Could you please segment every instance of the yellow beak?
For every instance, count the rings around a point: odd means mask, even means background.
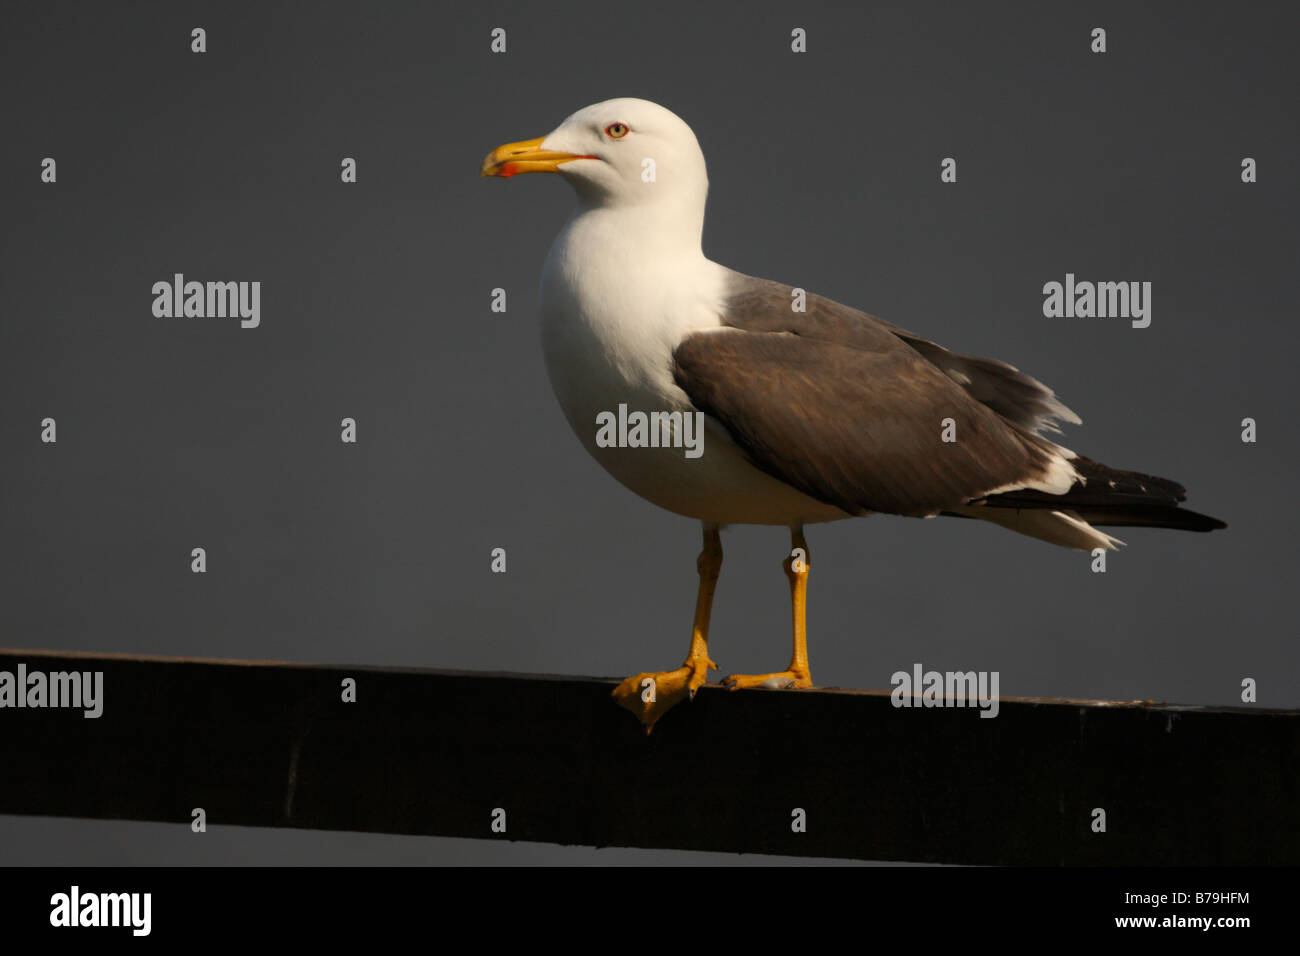
[[[481,176],[508,178],[518,174],[527,173],[555,172],[559,164],[578,159],[597,158],[593,156],[540,149],[544,137],[527,141],[504,144],[493,151],[484,159],[481,169]]]

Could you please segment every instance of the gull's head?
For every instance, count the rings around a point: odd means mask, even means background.
[[[672,112],[648,100],[620,97],[592,105],[573,113],[549,134],[541,138],[503,145],[485,157],[480,175],[507,178],[524,173],[556,172],[569,181],[583,198],[600,206],[684,203],[702,209],[708,186],[704,157],[691,127]]]

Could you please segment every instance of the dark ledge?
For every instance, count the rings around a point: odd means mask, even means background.
[[[582,844],[974,864],[1194,865],[1294,863],[1300,856],[1300,711],[1003,697],[996,719],[980,719],[978,710],[894,708],[888,693],[832,690],[728,692],[712,684],[667,715],[650,738],[608,697],[616,681],[587,678],[0,650],[0,671],[103,671],[104,712],[89,720],[78,710],[0,708],[0,813],[165,821],[188,827],[194,807],[204,808],[208,824],[365,831]],[[341,702],[341,682],[349,676],[357,681],[357,703]],[[1106,811],[1107,833],[1091,832],[1092,810]],[[793,809],[806,811],[806,833],[791,832]],[[506,810],[506,833],[491,831],[494,808]]]

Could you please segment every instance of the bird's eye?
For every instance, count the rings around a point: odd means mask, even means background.
[[[613,139],[618,139],[623,137],[630,131],[628,126],[624,123],[620,122],[615,122],[606,127],[604,131],[606,135]]]

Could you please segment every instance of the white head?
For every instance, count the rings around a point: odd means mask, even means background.
[[[573,185],[584,205],[603,208],[636,207],[647,213],[658,211],[702,221],[708,185],[704,156],[690,127],[672,112],[650,101],[632,98],[618,98],[591,105],[572,114],[547,136],[533,140],[506,144],[489,154],[482,166],[481,175],[507,178],[521,173],[558,172]]]

